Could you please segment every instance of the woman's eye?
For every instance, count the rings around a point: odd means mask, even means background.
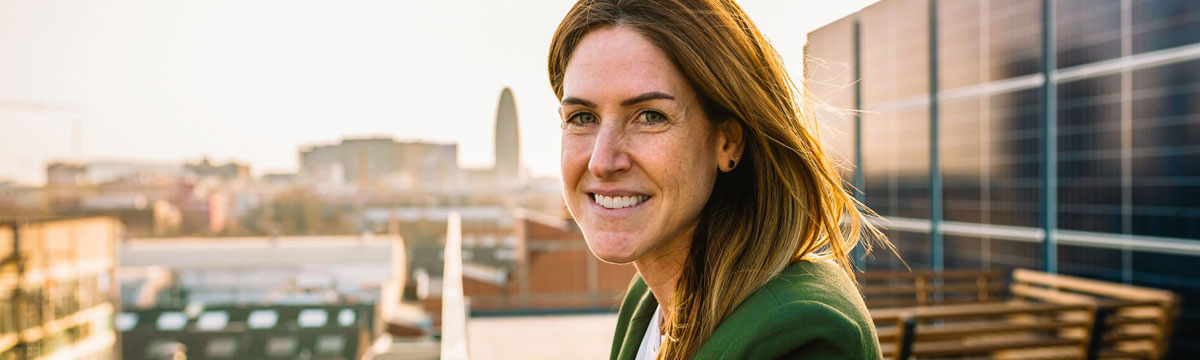
[[[598,123],[598,119],[593,114],[589,113],[578,113],[570,117],[567,122],[574,125],[586,125],[584,126],[592,125]]]
[[[652,111],[644,111],[639,116],[643,122],[650,124],[658,124],[666,121],[666,116],[658,112]]]

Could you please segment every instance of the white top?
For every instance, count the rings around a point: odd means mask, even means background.
[[[662,341],[663,337],[659,330],[662,320],[661,307],[657,307],[650,322],[647,327],[635,359],[638,360],[651,360],[656,358]]]

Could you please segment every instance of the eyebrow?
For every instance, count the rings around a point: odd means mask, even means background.
[[[665,93],[655,91],[642,94],[625,100],[620,103],[621,106],[628,106],[648,101],[661,99],[670,100],[674,100],[674,97]],[[562,105],[581,105],[589,107],[598,107],[595,103],[587,100],[575,97],[567,97],[562,100]]]

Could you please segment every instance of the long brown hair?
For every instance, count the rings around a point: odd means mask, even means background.
[[[665,341],[659,351],[659,359],[685,358],[694,354],[720,323],[746,298],[795,261],[834,259],[853,277],[849,252],[867,236],[890,246],[866,218],[875,215],[846,191],[838,170],[819,143],[812,110],[814,103],[800,98],[777,53],[738,5],[731,0],[580,0],[571,8],[553,37],[548,60],[550,83],[561,101],[563,78],[570,57],[581,39],[592,30],[621,26],[631,28],[662,49],[695,89],[712,122],[737,121],[743,130],[746,149],[735,170],[718,175],[712,194],[703,210],[681,275],[676,286]]]

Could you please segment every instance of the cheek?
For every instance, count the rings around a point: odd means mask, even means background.
[[[562,138],[560,158],[561,175],[565,186],[569,188],[582,176],[587,167],[587,163],[590,156],[589,151],[591,147],[588,139],[583,137],[564,134]]]
[[[711,166],[711,156],[707,149],[693,146],[690,150],[690,155],[680,161],[677,175],[680,180],[679,186],[688,191],[679,195],[688,203],[703,207],[710,195],[715,182],[715,168]]]
[[[665,190],[672,193],[671,197],[676,201],[686,203],[705,202],[715,181],[715,167],[711,165],[714,155],[710,147],[703,141],[695,141],[691,134],[680,134],[676,136],[671,136],[665,136],[643,142],[645,147],[638,152],[642,153],[647,175],[652,178]]]

